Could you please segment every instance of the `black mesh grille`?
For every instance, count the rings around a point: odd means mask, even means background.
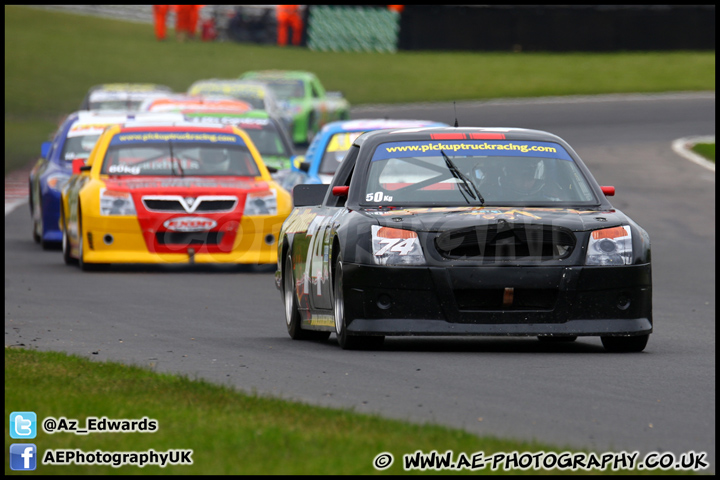
[[[232,210],[235,204],[235,200],[205,200],[200,202],[194,212],[224,211],[228,211]]]
[[[499,223],[495,225],[459,229],[445,232],[437,236],[435,240],[435,245],[438,251],[443,257],[451,259],[494,260],[510,260],[514,259],[531,260],[543,260],[565,258],[571,254],[576,243],[575,235],[566,228],[541,225]]]
[[[181,203],[177,200],[157,200],[147,199],[143,201],[147,209],[152,210],[158,211],[179,212],[184,212],[185,210]]]
[[[454,290],[455,299],[459,310],[553,310],[557,299],[558,293],[558,289],[533,289],[513,288],[512,300],[509,304],[503,303],[506,297],[504,289],[501,288],[497,289],[460,289]]]
[[[165,231],[165,232],[156,232],[156,242],[160,245],[206,245],[218,245],[222,240],[223,232],[212,231],[206,232],[179,232]]]

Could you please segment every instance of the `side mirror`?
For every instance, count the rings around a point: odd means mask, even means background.
[[[52,143],[53,142],[46,141],[48,142],[43,142],[41,145],[41,157],[46,159],[49,153]]]
[[[305,161],[305,156],[303,155],[294,155],[291,159],[291,170],[294,170],[299,171],[300,169],[300,164]]]
[[[293,207],[314,206],[322,204],[328,189],[329,185],[325,184],[299,184],[294,186],[292,191],[293,197]]]
[[[85,159],[79,158],[77,158],[72,161],[72,173],[74,174],[78,174],[82,171],[85,166]]]
[[[266,165],[267,170],[272,174],[278,172],[278,169],[276,167],[268,166]]]
[[[601,189],[605,196],[614,196],[615,194],[615,187],[613,186],[601,186]]]
[[[308,162],[302,161],[299,166],[299,170],[304,172],[307,173],[309,172],[311,164]]]
[[[335,196],[340,197],[344,197],[348,195],[349,190],[349,186],[336,186],[332,188],[332,194]]]

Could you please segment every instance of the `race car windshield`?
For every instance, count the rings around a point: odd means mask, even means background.
[[[258,176],[260,172],[252,156],[245,146],[204,143],[178,142],[165,142],[160,143],[113,145],[109,147],[100,173],[112,175],[147,176]]]
[[[89,135],[85,135],[69,137],[65,140],[61,154],[62,159],[69,162],[75,159],[87,159],[95,145],[100,135],[101,134],[93,134]]]
[[[92,102],[88,105],[90,110],[114,110],[135,111],[139,111],[140,107],[143,102],[143,98],[139,100],[118,100],[104,101]]]
[[[215,86],[209,85],[196,87],[190,90],[190,94],[195,95],[221,95],[230,97],[234,99],[243,101],[251,105],[253,109],[258,109],[262,110],[266,108],[264,99],[256,92],[233,89],[226,89],[221,86],[223,85]]]
[[[287,81],[265,80],[266,83],[270,86],[278,99],[282,100],[301,99],[305,98],[305,88],[304,84],[301,80],[293,81]]]
[[[581,171],[572,159],[559,145],[542,142],[513,142],[524,147],[509,155],[504,148],[485,148],[487,155],[476,153],[484,149],[454,148],[452,144],[445,144],[443,149],[431,147],[432,142],[421,142],[417,151],[410,142],[400,144],[385,144],[378,147],[370,164],[363,205],[441,205],[462,206],[478,204],[467,191],[480,192],[486,205],[563,206],[579,204],[584,205],[597,204],[597,200]],[[532,145],[549,150],[523,149]],[[431,145],[422,153],[422,144]],[[451,163],[447,162],[441,152],[445,152]],[[466,142],[460,146],[468,146],[472,142]],[[474,185],[465,185],[467,180]],[[483,142],[487,146],[492,142]]]
[[[365,132],[341,132],[333,135],[329,140],[323,155],[319,169],[319,173],[333,175],[336,171],[344,157],[351,147],[355,139]]]
[[[249,136],[262,156],[279,156],[290,157],[291,155],[282,139],[280,134],[273,123],[267,123],[258,127],[254,125],[245,125],[241,123],[237,126],[242,128]]]

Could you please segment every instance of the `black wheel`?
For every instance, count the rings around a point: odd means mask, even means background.
[[[574,342],[579,337],[575,336],[553,336],[541,335],[537,337],[541,342],[554,343],[565,343]]]
[[[35,213],[34,209],[33,196],[32,183],[30,183],[30,187],[29,204],[32,223],[32,237],[35,243],[41,243],[41,234],[38,233],[38,225],[35,219]]]
[[[649,334],[644,335],[630,336],[601,336],[602,343],[606,350],[613,352],[623,353],[630,352],[642,352],[646,346],[649,339]]]
[[[295,340],[325,340],[330,337],[330,332],[324,331],[303,330],[300,314],[298,310],[294,279],[292,273],[292,260],[291,255],[288,251],[285,261],[283,272],[283,294],[285,306],[285,315],[288,332],[291,338]]]
[[[84,271],[91,270],[90,265],[86,264],[84,260],[84,234],[82,230],[81,215],[80,211],[78,211],[78,256],[77,263],[80,269]]]
[[[67,231],[67,226],[63,209],[61,207],[61,215],[62,237],[62,247],[63,259],[66,265],[73,265],[77,264],[77,260],[70,256],[70,245],[68,236]]]
[[[58,245],[56,242],[47,241],[43,239],[44,234],[43,219],[43,215],[41,206],[37,205],[37,214],[39,218],[39,221],[36,221],[34,215],[35,212],[33,212],[33,238],[35,242],[40,244],[43,250],[48,250],[57,249]]]
[[[340,253],[336,260],[333,275],[332,302],[334,318],[338,343],[342,349],[376,349],[381,347],[384,342],[384,336],[366,336],[348,335],[346,322],[345,311],[343,287],[343,269],[342,256]]]

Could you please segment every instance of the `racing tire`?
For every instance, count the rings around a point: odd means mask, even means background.
[[[298,308],[298,304],[292,272],[292,257],[288,251],[285,261],[285,265],[283,271],[283,295],[285,307],[286,326],[290,337],[294,340],[327,340],[331,332],[323,331],[306,330],[302,328],[302,320]]]
[[[643,334],[645,335],[629,336],[601,336],[601,340],[604,348],[610,352],[621,353],[634,353],[644,351],[649,339],[649,334]]]
[[[64,263],[67,265],[77,265],[77,260],[73,258],[70,254],[70,247],[69,240],[67,232],[67,227],[65,219],[64,211],[65,210],[61,209],[62,235],[62,251]]]
[[[41,235],[38,235],[37,230],[37,224],[35,220],[34,209],[34,205],[32,200],[33,196],[32,189],[32,183],[30,183],[30,189],[29,202],[30,212],[32,223],[32,237],[35,243],[41,244]]]
[[[333,272],[332,305],[338,343],[341,348],[345,350],[371,350],[381,348],[384,342],[384,336],[348,335],[344,304],[343,281],[343,271],[342,256],[340,253],[337,258]]]
[[[538,340],[545,343],[567,343],[574,342],[579,337],[575,336],[558,336],[538,335]]]

